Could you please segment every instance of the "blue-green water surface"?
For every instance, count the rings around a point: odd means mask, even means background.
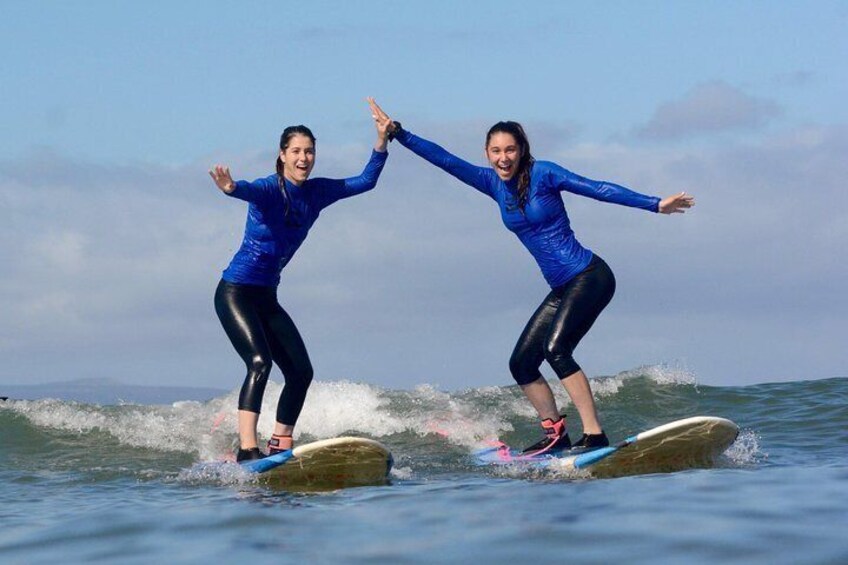
[[[735,387],[707,387],[651,369],[592,381],[608,433],[615,439],[677,418],[711,414],[735,420],[743,431],[715,468],[610,479],[474,467],[467,456],[483,440],[495,436],[517,445],[538,439],[532,410],[515,387],[492,387],[448,393],[424,386],[412,391],[395,391],[349,382],[316,382],[299,425],[298,442],[346,434],[372,437],[392,448],[396,462],[389,484],[319,493],[286,492],[236,476],[208,476],[194,472],[197,462],[215,460],[231,450],[235,437],[235,391],[205,402],[181,401],[164,405],[101,405],[54,399],[10,400],[0,403],[0,560],[5,563],[87,562],[216,562],[238,559],[284,562],[455,562],[481,559],[491,563],[548,560],[579,563],[848,563],[848,378]],[[260,432],[270,432],[272,404],[264,408]],[[571,421],[572,435],[579,432],[579,421]],[[272,384],[265,396],[277,397]]]

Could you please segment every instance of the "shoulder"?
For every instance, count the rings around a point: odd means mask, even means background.
[[[537,182],[542,182],[553,179],[562,174],[567,172],[564,168],[550,161],[538,160],[533,163],[531,171],[531,178]]]
[[[342,182],[340,179],[333,179],[321,177],[308,178],[301,186],[306,192],[325,189],[335,183]]]
[[[267,191],[270,190],[276,190],[279,185],[279,178],[277,174],[273,174],[266,177],[259,178],[253,181],[252,185]]]
[[[561,166],[553,162],[544,160],[538,160],[534,162],[532,172],[535,173],[544,174],[552,172],[563,171],[567,170]]]
[[[552,161],[535,161],[531,174],[534,177],[540,179],[546,179],[554,183],[560,182],[561,180],[572,177],[575,173]]]

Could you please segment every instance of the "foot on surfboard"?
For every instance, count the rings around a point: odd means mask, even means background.
[[[274,434],[268,442],[269,455],[289,450],[293,448],[293,441],[292,436],[278,435]]]
[[[609,441],[605,433],[602,430],[600,434],[586,434],[584,433],[580,440],[575,443],[571,449],[571,452],[578,454],[609,446]]]
[[[561,418],[555,421],[551,419],[545,419],[540,423],[546,436],[536,443],[524,449],[522,453],[527,454],[533,453],[552,452],[567,450],[571,448],[571,442],[566,430],[566,421],[564,413]]]
[[[242,449],[241,448],[237,451],[236,458],[237,462],[256,460],[266,457],[266,455],[261,452],[258,447],[252,447],[254,448]]]

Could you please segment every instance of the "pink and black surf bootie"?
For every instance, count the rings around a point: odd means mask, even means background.
[[[541,425],[546,436],[538,442],[524,449],[522,453],[543,452],[556,452],[571,449],[571,443],[567,432],[565,414],[557,420],[547,419],[542,420]]]

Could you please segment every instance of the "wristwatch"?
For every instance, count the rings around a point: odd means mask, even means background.
[[[388,139],[389,141],[393,141],[398,133],[402,131],[403,131],[403,129],[401,123],[397,121],[393,121],[392,124],[393,123],[395,129],[391,132],[388,135]]]

